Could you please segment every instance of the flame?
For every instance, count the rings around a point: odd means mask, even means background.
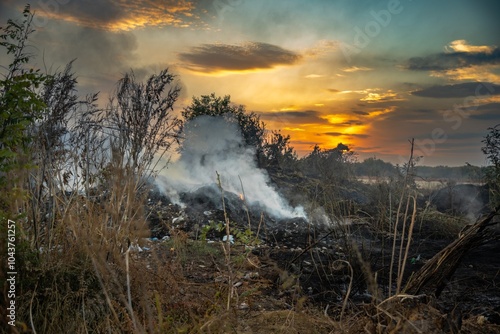
[[[244,200],[244,196],[241,192],[239,195],[239,197],[243,202]]]

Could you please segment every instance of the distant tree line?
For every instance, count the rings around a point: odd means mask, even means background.
[[[478,166],[474,166],[466,163],[465,165],[452,167],[448,166],[415,166],[414,176],[418,179],[427,180],[451,180],[477,182],[484,182],[488,170],[492,167]],[[361,177],[365,176],[370,177],[395,177],[398,173],[398,166],[392,164],[376,158],[368,158],[360,162],[353,162],[353,169],[356,176]]]

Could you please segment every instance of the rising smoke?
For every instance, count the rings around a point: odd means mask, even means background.
[[[236,122],[224,117],[200,116],[186,123],[184,130],[184,139],[180,156],[178,160],[170,163],[161,173],[158,178],[159,187],[174,203],[181,204],[179,194],[183,192],[192,192],[204,186],[217,186],[217,173],[219,174],[224,191],[240,194],[244,192],[246,202],[250,205],[258,205],[265,210],[268,214],[278,218],[306,217],[302,207],[292,208],[270,184],[269,177],[264,170],[257,168],[254,149],[245,145],[239,127]]]

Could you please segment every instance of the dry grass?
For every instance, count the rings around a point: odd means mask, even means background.
[[[394,241],[399,234],[399,243],[395,245],[394,257],[396,294],[384,300],[368,263],[363,260],[361,252],[348,240],[349,230],[342,232],[348,256],[343,260],[331,258],[329,263],[320,264],[332,271],[345,271],[349,283],[340,303],[332,300],[330,309],[321,309],[310,301],[300,284],[300,274],[290,272],[268,257],[255,255],[247,245],[233,245],[189,239],[187,234],[177,229],[168,222],[162,222],[170,228],[171,239],[163,242],[152,242],[145,238],[149,235],[144,208],[145,193],[137,179],[123,169],[109,172],[106,191],[94,191],[91,196],[72,194],[59,196],[57,214],[50,236],[42,252],[33,249],[23,254],[25,266],[20,282],[18,325],[19,332],[48,333],[339,333],[429,333],[449,330],[454,324],[419,297],[399,294],[412,234],[408,233],[419,221],[416,217],[415,199],[408,196],[400,199],[409,208],[401,210],[401,223],[407,230],[394,228]],[[373,297],[371,303],[357,306],[349,299],[354,278],[361,273],[366,281],[367,288]],[[26,241],[33,237],[32,230],[26,230]],[[138,253],[136,245],[149,249]],[[341,212],[341,205],[334,210]]]

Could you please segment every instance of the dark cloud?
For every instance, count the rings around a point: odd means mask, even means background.
[[[81,0],[77,1],[70,1],[64,4],[60,4],[56,1],[51,2],[47,1],[36,1],[32,7],[36,11],[37,16],[33,22],[37,25],[42,25],[48,18],[72,22],[82,26],[110,30],[129,30],[137,27],[150,26],[163,26],[167,25],[180,26],[190,26],[195,18],[192,14],[194,7],[192,2],[185,0],[150,0],[146,2],[137,0],[125,0],[121,1],[103,0],[99,1],[87,0]]]
[[[331,88],[326,90],[332,93],[336,93],[340,92],[340,91],[336,89]]]
[[[407,69],[419,71],[441,71],[458,68],[469,67],[474,65],[493,64],[500,64],[500,48],[496,48],[489,52],[462,52],[442,53],[421,57],[414,57],[409,59],[406,65]]]
[[[288,111],[266,112],[259,112],[263,120],[269,120],[276,121],[284,123],[297,124],[325,124],[329,122],[326,119],[322,118],[320,112],[313,110],[307,110],[305,111]]]
[[[438,98],[461,98],[471,96],[484,96],[489,94],[494,95],[500,95],[500,85],[491,83],[471,82],[467,82],[469,83],[464,83],[448,85],[438,85],[416,91],[412,92],[411,94],[416,96]]]
[[[364,111],[355,110],[351,112],[358,115],[364,115],[362,116],[369,115],[369,113]]]
[[[12,3],[12,1],[0,1],[0,17],[2,20],[0,23],[1,26],[3,27],[8,18],[12,18],[21,17],[21,13],[23,9],[24,3],[20,6],[17,8]]]
[[[293,143],[299,145],[310,145],[311,147],[318,144],[318,142],[312,141],[308,141],[294,140]]]
[[[43,65],[38,65],[46,68],[49,73],[62,69],[68,63],[74,59],[73,70],[76,74],[79,85],[78,89],[80,94],[94,93],[99,91],[106,94],[113,90],[117,81],[122,75],[135,67],[134,65],[137,60],[137,53],[138,43],[134,34],[126,31],[120,32],[115,32],[78,26],[63,21],[51,21],[44,28],[37,31],[34,39],[34,43],[40,64],[43,60]]]
[[[301,59],[301,56],[292,51],[287,50],[275,45],[257,42],[249,42],[242,45],[214,44],[205,44],[201,46],[194,47],[188,52],[178,54],[181,62],[185,62],[187,67],[193,70],[210,72],[221,70],[231,70],[238,71],[256,69],[263,69],[272,68],[279,65],[290,65],[295,63]]]
[[[498,117],[500,118],[500,102],[492,102],[494,103],[489,103],[482,105],[478,106],[476,110],[479,112],[497,112]]]
[[[488,104],[482,105],[478,107],[477,108],[470,117],[472,119],[476,120],[489,121],[495,124],[500,123],[500,103],[490,103]]]
[[[417,83],[409,82],[403,82],[399,85],[405,90],[410,90],[421,89],[422,87],[422,85]]]
[[[365,146],[367,147],[360,146],[356,146],[356,150],[361,152],[364,151],[371,151],[376,150],[385,149],[385,147],[379,146]]]
[[[414,109],[413,111],[417,113],[424,114],[433,113],[436,111],[432,109]]]
[[[475,120],[486,121],[490,121],[500,123],[500,118],[498,112],[494,113],[484,113],[475,115],[471,115],[470,118]]]
[[[336,124],[344,126],[350,126],[359,125],[363,125],[364,123],[364,122],[357,120],[349,120],[344,122],[338,123],[336,123]]]
[[[367,134],[344,134],[340,132],[325,132],[327,133],[322,133],[322,135],[332,136],[336,137],[339,136],[343,136],[351,138],[368,138],[371,136]]]
[[[484,132],[480,131],[476,132],[462,132],[456,133],[458,132],[453,132],[447,133],[447,139],[450,140],[466,140],[468,141],[472,139],[476,139],[479,142],[484,136]]]
[[[136,38],[132,33],[126,32],[109,32],[95,29],[63,26],[63,30],[57,36],[49,31],[42,31],[36,36],[39,43],[44,49],[44,53],[49,56],[46,58],[61,63],[67,62],[73,59],[77,59],[75,65],[103,74],[126,70],[128,69],[135,59],[135,52],[138,46]]]

